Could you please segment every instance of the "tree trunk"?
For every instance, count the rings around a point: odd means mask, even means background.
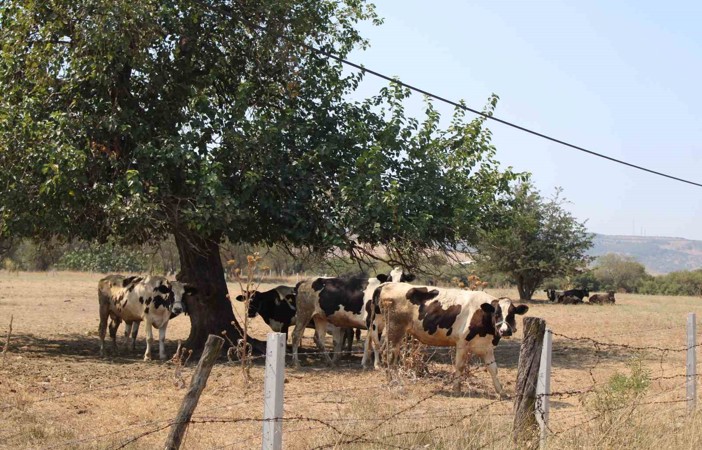
[[[540,282],[536,280],[530,279],[526,277],[518,277],[517,282],[517,286],[520,298],[520,300],[531,300],[532,296]]]
[[[240,327],[234,315],[228,292],[219,250],[220,233],[217,233],[209,238],[204,238],[191,231],[181,229],[174,232],[176,244],[178,248],[181,268],[176,278],[180,281],[193,285],[197,288],[199,294],[186,298],[186,304],[191,323],[191,329],[190,334],[184,346],[197,352],[201,351],[210,333],[221,337],[223,331],[227,331],[227,335],[235,344],[241,336]]]

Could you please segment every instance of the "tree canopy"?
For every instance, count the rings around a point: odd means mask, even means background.
[[[488,214],[497,197],[508,190],[513,173],[499,170],[483,118],[468,120],[459,109],[445,128],[438,113],[428,101],[424,119],[407,118],[402,104],[410,92],[392,84],[364,102],[348,100],[363,78],[361,74],[346,74],[341,65],[310,50],[308,44],[342,57],[366,43],[354,27],[361,21],[380,22],[371,5],[359,0],[265,0],[256,2],[219,0],[205,2],[197,0],[55,0],[51,2],[4,1],[0,6],[0,87],[0,184],[5,189],[0,201],[0,237],[19,236],[144,243],[174,235],[181,259],[180,279],[201,285],[203,314],[193,313],[193,327],[220,330],[234,319],[230,311],[214,324],[197,325],[199,316],[213,316],[212,304],[224,305],[226,293],[218,246],[225,237],[231,241],[306,247],[319,252],[341,249],[361,259],[375,246],[384,246],[387,260],[415,264],[424,249],[451,248],[475,241],[477,227],[489,225]],[[491,115],[498,97],[491,97],[484,111]]]
[[[586,251],[592,244],[592,235],[587,232],[584,224],[577,221],[563,206],[564,201],[560,196],[560,190],[551,198],[545,198],[527,181],[517,186],[512,196],[508,196],[496,214],[501,218],[502,224],[494,229],[483,232],[481,238],[477,241],[478,261],[483,270],[490,272],[505,272],[517,286],[521,299],[530,299],[537,288],[546,278],[573,275],[586,268],[589,261]]]

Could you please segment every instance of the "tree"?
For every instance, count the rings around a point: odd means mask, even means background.
[[[617,254],[609,253],[598,257],[596,265],[593,271],[595,276],[599,281],[605,290],[618,290],[622,289],[627,292],[636,292],[641,283],[651,277],[646,272],[645,266],[628,257],[622,256]]]
[[[509,275],[518,288],[520,298],[527,300],[531,298],[536,289],[546,278],[574,275],[586,268],[589,259],[585,253],[591,245],[592,237],[587,231],[583,223],[579,223],[563,206],[565,200],[560,197],[561,190],[557,190],[552,198],[544,199],[528,181],[517,186],[512,196],[506,198],[495,214],[500,217],[501,225],[483,232],[476,246],[479,264],[486,272],[502,272]]]
[[[224,241],[309,249],[318,253],[342,250],[357,259],[376,257],[369,249],[382,245],[386,261],[416,264],[423,249],[450,248],[473,241],[476,227],[498,195],[508,190],[513,174],[499,170],[483,118],[467,121],[459,109],[447,129],[439,129],[440,116],[428,102],[424,121],[404,117],[403,102],[410,92],[393,84],[368,101],[348,101],[363,77],[345,74],[341,65],[309,50],[308,44],[342,57],[366,43],[354,28],[359,21],[379,21],[372,6],[358,0],[266,0],[255,2],[180,0],[106,0],[34,2],[7,0],[0,5],[0,83],[3,93],[0,103],[0,184],[5,190],[0,200],[0,236],[28,236],[40,239],[60,238],[104,242],[109,238],[123,244],[154,243],[173,235],[180,259],[179,280],[197,285],[200,294],[187,302],[192,327],[186,346],[200,348],[209,333],[227,332],[234,338],[239,335],[228,297],[219,245]],[[491,115],[498,99],[494,95],[484,111]]]

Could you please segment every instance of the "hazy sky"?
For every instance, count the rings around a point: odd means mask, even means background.
[[[386,20],[383,26],[362,25],[363,34],[372,41],[370,49],[353,53],[350,59],[448,98],[465,100],[472,107],[481,110],[491,92],[501,96],[495,116],[619,159],[702,183],[702,91],[702,2],[666,1],[517,1],[485,0],[462,1],[376,0],[378,12]],[[558,145],[496,123],[490,123],[500,162],[531,173],[538,188],[544,193],[551,193],[555,186],[562,186],[571,211],[594,232],[609,234],[641,234],[702,239],[702,189],[621,166]],[[385,83],[367,76],[360,95],[370,95]],[[419,95],[408,109],[420,114],[422,99]],[[452,108],[435,103],[448,116]]]

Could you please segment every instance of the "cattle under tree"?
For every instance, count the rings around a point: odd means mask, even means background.
[[[399,280],[410,281],[414,280],[414,275],[404,273],[402,269],[397,267],[388,275],[383,274],[369,278],[358,276],[342,278],[319,278],[301,281],[295,288],[297,311],[295,327],[292,338],[293,354],[293,364],[299,368],[298,349],[301,343],[302,335],[307,324],[313,319],[317,338],[315,342],[325,358],[328,364],[332,365],[337,362],[341,354],[342,339],[340,335],[334,337],[335,345],[333,359],[329,357],[323,341],[328,323],[340,328],[348,328],[367,329],[373,291],[384,282]],[[364,348],[363,365],[367,361],[372,345],[367,335]],[[378,349],[376,345],[376,358],[379,358]]]
[[[108,316],[111,320],[109,330],[113,345],[113,350],[117,350],[116,339],[117,329],[123,320],[131,325],[129,327],[132,334],[132,348],[134,348],[140,322],[144,320],[147,336],[144,360],[151,360],[151,349],[153,338],[152,327],[159,329],[159,356],[161,360],[166,360],[165,345],[165,338],[168,321],[185,310],[184,299],[186,295],[196,295],[196,289],[182,283],[168,280],[164,277],[157,276],[137,277],[124,277],[120,275],[111,275],[100,280],[98,284],[98,294],[100,314],[99,335],[101,356],[105,355],[104,342],[106,333]]]
[[[479,356],[487,366],[492,378],[496,392],[503,397],[504,391],[497,377],[497,367],[494,355],[494,348],[503,336],[511,336],[517,329],[515,315],[524,315],[528,310],[528,306],[521,304],[515,306],[509,298],[496,298],[482,291],[469,291],[429,286],[417,286],[405,283],[389,283],[381,286],[373,293],[373,301],[379,308],[384,319],[386,330],[382,339],[382,345],[389,345],[388,365],[395,365],[399,361],[400,347],[406,334],[410,334],[426,345],[456,347],[456,367],[454,383],[454,390],[460,391],[462,371],[471,354]]]

